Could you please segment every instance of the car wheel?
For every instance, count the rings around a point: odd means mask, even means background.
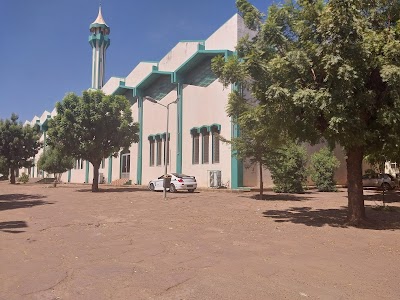
[[[391,189],[391,188],[390,184],[385,182],[386,183],[382,183],[381,188],[385,191],[387,191]]]
[[[153,183],[152,182],[149,186],[150,191],[154,191],[155,189],[155,188]]]
[[[188,191],[189,193],[193,193],[194,191],[194,189],[189,189]]]
[[[173,183],[172,185],[171,183],[170,188],[170,192],[172,193],[176,193],[177,191]]]

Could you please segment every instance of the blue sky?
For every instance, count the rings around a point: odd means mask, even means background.
[[[80,94],[91,86],[91,49],[88,43],[89,26],[97,17],[99,0],[0,0],[0,19],[2,23],[2,34],[0,38],[0,119],[9,118],[13,111],[20,116],[20,121],[30,120],[36,115],[40,116],[44,110],[51,111],[57,101],[61,101],[66,93],[73,92]],[[125,77],[140,61],[159,60],[180,40],[204,39],[236,13],[235,0],[204,0],[200,1],[182,0],[149,0],[145,1],[135,0],[102,0],[103,17],[111,28],[111,44],[107,51],[106,81],[112,76]],[[252,3],[265,13],[271,1],[267,0],[253,0]]]

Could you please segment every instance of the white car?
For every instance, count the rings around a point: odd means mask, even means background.
[[[189,192],[193,192],[197,188],[197,184],[196,180],[194,176],[189,176],[184,174],[170,173],[166,175],[171,177],[171,182],[168,189],[167,190],[174,193],[180,190],[186,190]],[[163,191],[164,189],[163,185],[164,175],[163,175],[156,179],[149,182],[148,187],[151,191]]]

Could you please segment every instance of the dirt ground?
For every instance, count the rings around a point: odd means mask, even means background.
[[[380,204],[381,195],[375,191],[366,191],[367,215],[379,223],[365,229],[344,226],[347,198],[344,190],[334,193],[318,193],[314,191],[300,195],[277,195],[268,191],[266,201],[254,200],[255,193],[234,193],[223,191],[202,191],[192,194],[187,193],[169,194],[166,202],[160,194],[137,188],[108,188],[103,192],[92,194],[89,186],[61,186],[55,189],[42,185],[12,185],[2,182],[0,186],[0,300],[38,299],[43,300],[68,299],[313,299],[400,299],[400,194],[391,191],[386,198],[393,211],[379,211],[371,209],[373,205]]]

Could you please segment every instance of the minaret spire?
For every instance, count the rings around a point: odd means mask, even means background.
[[[102,15],[101,0],[99,6],[99,10],[98,15],[96,19],[90,26],[90,31],[89,42],[92,48],[92,82],[91,89],[101,89],[104,84],[105,67],[106,49],[109,47],[110,43],[109,35],[110,31],[110,27],[106,23]]]

